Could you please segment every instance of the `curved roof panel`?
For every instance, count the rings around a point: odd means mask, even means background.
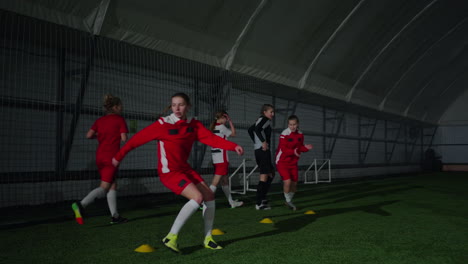
[[[453,106],[459,96],[467,92],[468,78],[463,74],[468,65],[468,1],[456,0],[383,0],[379,1],[361,0],[318,0],[314,1],[244,0],[231,1],[213,0],[198,1],[184,0],[162,1],[138,0],[85,0],[79,1],[61,0],[0,1],[0,8],[21,14],[64,25],[84,31],[200,62],[318,94],[382,111],[437,124],[448,109],[459,109]]]

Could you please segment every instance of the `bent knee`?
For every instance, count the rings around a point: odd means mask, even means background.
[[[210,201],[214,200],[214,194],[215,193],[212,192],[204,194],[203,200],[206,201]]]

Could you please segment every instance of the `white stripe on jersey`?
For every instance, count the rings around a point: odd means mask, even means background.
[[[167,173],[171,171],[169,169],[168,166],[168,160],[166,154],[166,152],[164,146],[164,142],[160,141],[159,141],[160,159],[160,160],[162,167],[162,171],[163,173]]]
[[[277,164],[280,159],[282,152],[280,149],[276,157],[275,163]]]
[[[254,149],[257,149],[262,148],[262,143],[255,132],[254,133]],[[267,120],[262,127],[262,129],[264,129],[270,126],[270,120]],[[263,118],[267,118],[262,116],[263,117],[259,117],[256,122],[255,125],[256,126],[261,122]],[[261,131],[263,137],[267,140],[264,130]]]

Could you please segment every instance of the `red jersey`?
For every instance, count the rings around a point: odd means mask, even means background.
[[[97,150],[96,154],[97,160],[102,159],[107,159],[111,160],[112,158],[120,149],[121,133],[128,133],[128,129],[125,121],[123,117],[119,115],[115,114],[111,114],[98,118],[94,123],[91,128],[93,130],[97,133],[97,139],[99,144]]]
[[[297,148],[297,153],[299,154],[303,152],[307,152],[308,150],[304,145],[304,138],[302,132],[296,129],[296,132],[291,132],[290,128],[286,128],[281,134],[279,144],[276,153],[276,164],[280,163],[284,165],[297,165],[299,158],[294,152]]]
[[[115,156],[115,159],[120,162],[129,151],[150,141],[155,140],[159,140],[158,145],[158,173],[165,173],[179,171],[184,171],[191,168],[187,161],[191,151],[193,143],[197,140],[204,144],[208,145],[212,147],[225,149],[234,151],[237,144],[220,138],[204,127],[200,121],[194,119],[184,120],[178,118],[173,114],[162,118],[142,130],[133,136],[120,150]]]

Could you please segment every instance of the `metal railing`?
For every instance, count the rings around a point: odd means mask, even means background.
[[[330,183],[331,181],[331,160],[329,159],[314,159],[313,163],[312,163],[304,173],[304,184],[316,184],[322,182],[326,182]],[[324,180],[320,179],[319,175],[322,170],[327,164],[328,172],[328,179]],[[308,172],[312,170],[313,167],[314,175],[314,179],[311,181],[308,180]]]
[[[250,188],[250,178],[251,176],[255,171],[258,167],[258,165],[255,165],[251,171],[247,174],[247,170],[246,165],[247,162],[251,162],[254,160],[248,159],[243,159],[242,163],[238,166],[236,170],[229,176],[229,186],[231,190],[231,193],[244,194],[248,191],[256,191],[256,189]],[[235,177],[242,168],[241,184],[242,188],[243,189],[232,189],[232,181],[233,177]]]

